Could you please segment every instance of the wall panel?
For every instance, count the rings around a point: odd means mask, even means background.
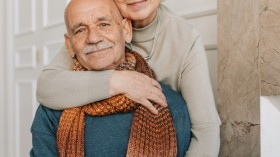
[[[43,26],[46,28],[62,24],[64,24],[64,11],[65,7],[68,2],[68,0],[58,0],[60,1],[54,0],[43,0]],[[53,11],[54,10],[56,11]]]
[[[187,9],[187,11],[196,10],[199,8],[204,8],[210,6],[214,6],[216,9],[217,0],[165,0],[165,2],[164,2],[166,5],[179,13],[180,12],[185,12]]]
[[[21,48],[17,49],[15,53],[15,67],[18,68],[34,68],[36,65],[36,47],[34,46],[27,46],[29,47]]]
[[[6,65],[5,67],[6,59],[6,54],[3,52],[6,52],[6,48],[5,50],[6,44],[5,39],[6,35],[5,30],[5,24],[4,26],[6,16],[4,15],[6,15],[5,10],[6,12],[5,5],[5,1],[0,1],[0,24],[1,22],[0,29],[0,56],[1,54],[0,61],[0,105],[0,149],[0,156],[3,157],[1,156],[5,157],[6,155],[6,111],[6,104],[5,106],[6,101],[5,100],[6,96],[5,92],[6,86],[5,82],[6,78]]]
[[[34,0],[15,0],[15,33],[16,35],[20,35],[28,33],[33,33],[35,30],[35,23],[36,13],[35,6],[36,1]]]
[[[216,45],[217,43],[217,16],[216,14],[210,15],[212,14],[206,14],[200,17],[192,18],[186,20],[198,30],[202,37],[203,42],[207,50],[210,46]]]
[[[49,43],[44,46],[43,47],[43,64],[46,65],[49,63],[60,50],[63,47],[64,43],[65,42],[51,42],[53,43]]]
[[[16,156],[19,157],[24,156],[28,156],[29,152],[32,146],[31,141],[32,140],[25,140],[28,139],[32,139],[31,133],[30,130],[33,119],[34,112],[34,108],[35,108],[37,104],[36,101],[36,88],[35,86],[36,82],[32,80],[19,80],[15,82],[16,86],[15,93],[16,91],[16,93],[15,97],[16,103],[15,109],[16,107],[15,116],[15,121],[16,127],[15,125],[16,145]]]

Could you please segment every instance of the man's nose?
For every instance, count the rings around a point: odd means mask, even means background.
[[[92,28],[90,29],[89,30],[89,35],[88,33],[87,43],[91,44],[95,44],[102,41],[103,39],[102,35],[100,33],[97,29]]]

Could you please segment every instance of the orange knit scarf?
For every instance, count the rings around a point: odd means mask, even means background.
[[[84,139],[85,117],[86,114],[92,116],[102,116],[124,112],[130,112],[135,110],[131,128],[127,153],[127,157],[175,157],[177,154],[177,150],[176,135],[174,126],[170,112],[168,108],[164,108],[154,103],[154,106],[158,109],[159,113],[158,115],[154,115],[141,105],[134,102],[123,95],[118,95],[107,99],[89,104],[84,106],[72,108],[64,110],[60,118],[57,136],[57,141],[59,156],[62,157],[84,157]],[[149,67],[145,60],[139,55],[133,52],[126,52],[126,61],[119,66],[116,70],[131,70],[143,73],[155,79],[155,74]],[[86,71],[75,58],[74,60],[73,70],[76,71]]]

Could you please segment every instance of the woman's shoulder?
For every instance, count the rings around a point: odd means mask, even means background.
[[[186,35],[190,37],[191,36],[195,38],[199,36],[200,35],[196,28],[189,23],[188,24],[187,20],[182,17],[164,5],[162,3],[159,8],[160,10],[160,15],[163,20],[162,22],[164,22],[161,24],[169,30],[171,30],[170,32],[174,33],[178,33],[182,35]]]

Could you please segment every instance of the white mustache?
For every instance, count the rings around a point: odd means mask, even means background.
[[[110,42],[101,42],[97,44],[91,44],[86,46],[82,51],[85,55],[86,54],[90,53],[104,49],[107,49],[112,47],[114,45]]]

